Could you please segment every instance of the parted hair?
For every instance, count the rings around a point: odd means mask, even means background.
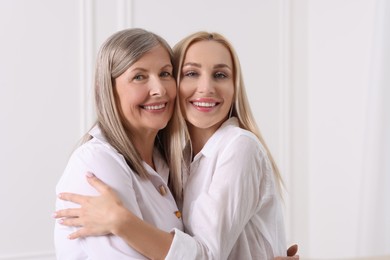
[[[148,52],[159,45],[166,49],[170,56],[172,61],[172,50],[168,43],[161,37],[151,32],[137,28],[123,30],[115,33],[106,40],[101,47],[98,53],[96,62],[94,86],[95,106],[97,118],[96,124],[100,127],[107,140],[125,159],[130,168],[137,174],[146,178],[148,174],[143,165],[142,160],[133,143],[131,130],[126,127],[125,119],[121,111],[115,88],[115,79],[121,75],[132,65],[140,59]],[[172,145],[171,138],[177,134],[180,128],[175,121],[170,120],[165,128],[159,131],[155,141],[155,145],[167,162],[173,175],[178,175],[181,169],[180,163],[181,159],[181,151],[176,149],[172,149]],[[84,138],[84,142],[91,138],[87,133]],[[177,117],[174,110],[173,118]]]
[[[197,42],[204,41],[214,41],[219,43],[226,47],[230,53],[233,63],[234,96],[231,116],[237,117],[239,122],[240,127],[249,131],[256,135],[259,140],[264,147],[266,151],[273,168],[273,171],[277,180],[277,184],[280,192],[282,191],[283,182],[279,170],[271,153],[261,133],[253,116],[249,103],[246,92],[239,59],[232,45],[223,35],[214,32],[210,33],[210,32],[201,31],[192,34],[186,37],[176,44],[173,49],[173,54],[174,74],[180,89],[181,72],[186,53],[190,46]],[[190,142],[188,131],[185,132],[186,142]],[[178,94],[176,104],[180,103]]]

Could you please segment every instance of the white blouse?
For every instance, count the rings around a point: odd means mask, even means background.
[[[176,229],[174,239],[166,259],[258,259],[271,259],[275,256],[286,256],[285,230],[280,195],[276,187],[274,173],[270,162],[263,147],[256,137],[251,133],[238,127],[238,122],[237,118],[231,118],[222,125],[218,130],[208,141],[202,150],[195,157],[190,166],[190,172],[184,190],[183,212],[182,216],[186,231],[188,235]]]
[[[127,164],[123,156],[116,151],[106,140],[99,127],[94,127],[89,134],[94,137],[74,151],[62,176],[57,185],[56,193],[65,192],[70,192],[88,195],[98,195],[97,191],[87,183],[85,175],[87,171],[93,172],[96,176],[115,190],[126,207],[136,215],[147,222],[163,230],[168,232],[175,228],[181,230],[183,229],[182,221],[176,217],[175,213],[178,209],[174,199],[167,185],[169,170],[167,165],[157,150],[154,153],[153,158],[157,171],[153,170],[148,164],[144,163],[144,167],[150,175],[150,179],[143,179],[134,173]],[[56,223],[54,235],[57,259],[61,260],[88,259],[98,260],[103,259],[147,259],[127,245],[121,238],[111,235],[70,240],[66,237],[77,229]],[[56,210],[73,207],[80,207],[76,204],[56,199]]]

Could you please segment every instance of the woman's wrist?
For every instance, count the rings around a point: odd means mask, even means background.
[[[117,236],[122,237],[122,235],[126,234],[126,227],[129,228],[133,222],[134,214],[127,209],[122,206],[117,209],[113,215],[112,220],[112,224],[111,233]]]

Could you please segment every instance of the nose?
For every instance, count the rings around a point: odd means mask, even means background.
[[[201,93],[214,93],[214,82],[212,78],[212,77],[204,75],[203,74],[200,78],[198,87],[197,88],[198,92]]]
[[[166,87],[165,85],[159,77],[155,77],[157,78],[153,78],[151,82],[150,81],[151,85],[150,95],[153,96],[164,96],[166,93]]]

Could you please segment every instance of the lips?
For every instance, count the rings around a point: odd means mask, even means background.
[[[210,108],[215,106],[219,103],[215,102],[201,102],[195,101],[197,102],[192,102],[193,105],[199,107],[201,107]]]
[[[196,98],[198,99],[189,100],[189,101],[193,107],[197,110],[201,112],[211,112],[215,110],[221,103],[221,102],[214,98]]]
[[[159,104],[153,104],[140,106],[144,109],[147,110],[151,110],[151,111],[164,109],[166,107],[167,103],[163,103]]]

